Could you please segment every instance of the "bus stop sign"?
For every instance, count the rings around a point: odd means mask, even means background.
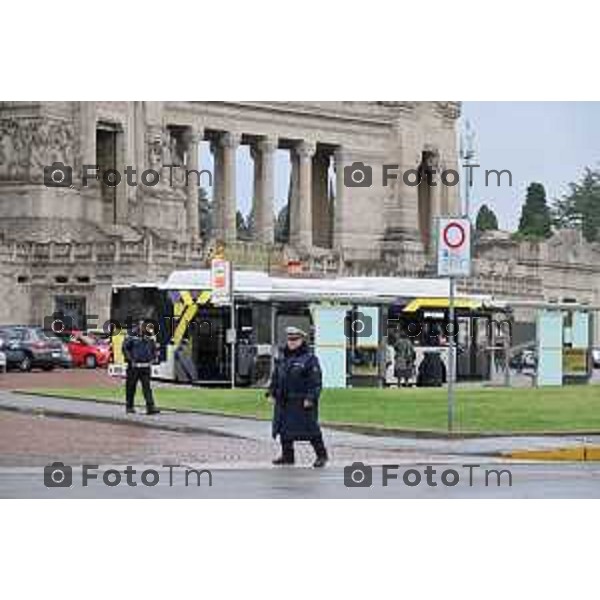
[[[216,258],[211,261],[211,273],[212,303],[216,305],[231,304],[232,296],[232,275],[230,262],[220,258]]]
[[[448,217],[438,218],[437,270],[439,276],[458,276],[460,277],[469,276],[471,271],[471,225],[469,219]]]

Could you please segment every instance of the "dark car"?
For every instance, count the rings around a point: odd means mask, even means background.
[[[3,349],[4,345],[4,341],[0,338],[0,373],[5,372],[6,372],[7,368],[7,363],[6,354]]]
[[[51,370],[58,366],[66,367],[70,366],[71,362],[68,350],[61,340],[52,335],[47,335],[43,328],[39,327],[20,326],[0,327],[0,337],[3,341],[3,345],[6,356],[8,368],[17,368],[22,371],[29,371],[33,368],[41,368],[45,370]]]

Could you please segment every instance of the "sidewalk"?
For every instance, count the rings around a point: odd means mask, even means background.
[[[68,418],[89,419],[187,433],[202,433],[225,437],[259,441],[269,440],[271,435],[271,425],[269,421],[197,413],[165,411],[158,415],[150,416],[144,414],[126,415],[123,405],[12,393],[0,390],[0,409],[11,410],[36,414],[44,414]],[[417,438],[409,436],[376,436],[324,428],[324,434],[330,445],[373,450],[390,450],[416,452],[428,456],[436,455],[500,457],[525,450],[542,450],[560,448],[575,448],[585,445],[600,445],[600,436],[542,436],[488,437],[460,439]]]

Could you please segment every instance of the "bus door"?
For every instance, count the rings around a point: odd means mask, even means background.
[[[231,321],[231,308],[227,306],[219,307],[209,305],[200,307],[194,319],[194,326],[189,328],[193,336],[193,347],[192,351],[199,383],[226,384],[230,383],[231,363],[230,356],[231,346],[228,342],[227,335]]]
[[[383,376],[383,363],[381,354],[380,343],[382,328],[381,308],[377,306],[357,306],[348,311],[344,328],[347,341],[347,365],[349,381],[352,387],[368,386],[372,387],[380,384]]]
[[[484,380],[489,378],[490,374],[491,357],[488,349],[492,345],[490,321],[490,316],[480,313],[460,311],[457,318],[458,330],[457,341],[458,345],[457,366],[457,377],[461,379],[476,380]]]

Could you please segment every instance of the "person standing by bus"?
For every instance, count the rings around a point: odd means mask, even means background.
[[[141,321],[139,325],[135,325],[131,328],[131,332],[123,344],[123,353],[127,364],[126,377],[126,413],[135,413],[134,400],[138,381],[140,381],[146,405],[146,413],[149,415],[161,413],[155,404],[151,386],[151,368],[157,357],[157,348],[156,343],[152,336],[149,325]]]
[[[401,331],[395,344],[395,354],[394,367],[395,375],[397,379],[399,388],[400,386],[408,387],[414,376],[415,367],[416,353],[413,344],[404,331]]]
[[[273,439],[279,435],[282,451],[281,456],[273,461],[273,465],[294,465],[294,441],[310,441],[316,455],[316,459],[313,465],[316,468],[324,467],[329,459],[318,420],[318,406],[322,383],[322,376],[319,361],[309,348],[306,340],[307,334],[299,328],[289,326],[286,330],[287,341],[281,355],[276,361],[268,393],[274,404],[272,431]]]

